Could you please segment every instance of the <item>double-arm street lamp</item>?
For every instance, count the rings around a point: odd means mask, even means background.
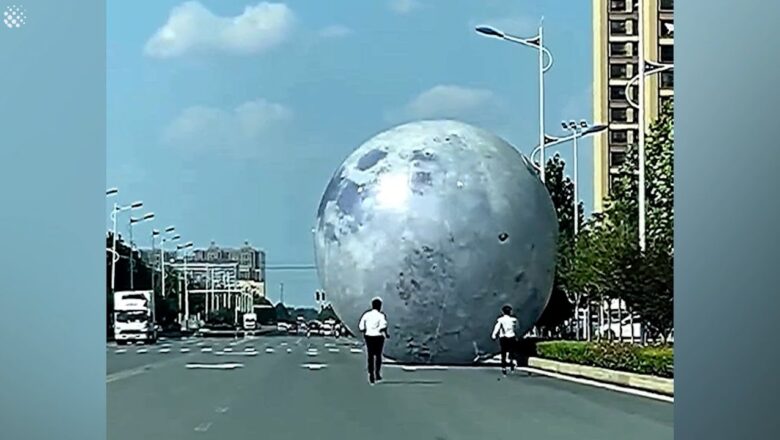
[[[574,208],[574,233],[577,234],[579,230],[579,216],[578,205],[579,201],[578,166],[578,139],[595,135],[607,129],[607,125],[599,124],[592,126],[582,119],[579,123],[572,121],[561,123],[563,129],[571,134],[561,137],[546,135],[544,148],[538,146],[531,152],[531,163],[538,169],[544,169],[546,164],[536,161],[536,156],[540,154],[544,157],[543,151],[551,147],[572,141],[573,145],[573,156]]]
[[[183,318],[184,322],[185,330],[188,330],[189,322],[189,311],[188,288],[188,274],[187,270],[188,250],[194,246],[193,242],[188,242],[185,244],[176,246],[178,251],[183,251],[183,261],[184,283],[184,314]],[[180,292],[179,311],[179,315],[180,325],[182,320],[181,311],[181,294]]]
[[[139,218],[130,217],[129,222],[130,256],[130,289],[134,291],[134,256],[135,248],[134,250],[133,229],[133,225],[136,224],[152,220],[155,216],[155,214],[150,212]]]
[[[540,22],[537,35],[533,37],[525,38],[518,37],[487,26],[481,26],[476,28],[477,32],[483,35],[500,39],[532,48],[538,51],[539,59],[539,68],[538,72],[539,80],[539,145],[545,145],[544,104],[544,93],[545,89],[544,82],[544,74],[553,66],[553,57],[550,51],[544,46],[543,37],[543,22]],[[540,178],[544,183],[545,179],[545,170],[543,165],[540,170]],[[541,163],[544,164],[544,147],[541,150]],[[548,57],[545,63],[545,55]]]
[[[112,246],[110,250],[112,254],[111,277],[111,291],[115,292],[116,263],[119,259],[119,255],[116,250],[117,234],[117,217],[120,213],[132,210],[136,210],[143,207],[143,201],[138,201],[128,205],[119,205],[116,201],[114,204],[111,212],[112,228]],[[109,197],[117,196],[119,192],[118,188],[111,188],[106,191],[106,196]]]
[[[645,80],[647,76],[674,68],[672,64],[661,64],[647,60],[645,56],[644,42],[645,38],[644,31],[644,0],[637,0],[638,59],[638,74],[630,80],[626,87],[626,94],[629,104],[638,110],[638,120],[639,124],[638,137],[638,171],[639,239],[640,249],[644,250],[646,243],[646,208],[645,155],[645,133],[646,127],[644,114],[645,110]],[[638,102],[634,103],[631,99],[629,91],[632,84],[638,81]]]

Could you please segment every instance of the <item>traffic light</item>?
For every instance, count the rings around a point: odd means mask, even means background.
[[[318,290],[315,291],[316,301],[319,302],[320,300],[320,291]]]

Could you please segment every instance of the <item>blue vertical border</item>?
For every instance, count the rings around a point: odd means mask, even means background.
[[[675,2],[676,53],[675,212],[676,217],[675,314],[676,363],[675,428],[677,439],[759,439],[780,438],[780,388],[778,377],[780,288],[780,223],[778,113],[780,93],[780,39],[776,28],[780,18],[780,2],[761,0],[679,0]]]
[[[105,1],[0,0],[0,244],[0,375],[0,438],[30,440],[60,438],[87,440],[105,439],[105,272],[105,218]],[[15,4],[27,18],[22,25],[9,29],[3,22],[4,12]]]

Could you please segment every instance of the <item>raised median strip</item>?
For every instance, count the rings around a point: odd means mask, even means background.
[[[672,379],[633,373],[562,362],[539,358],[532,358],[528,360],[529,367],[565,375],[584,378],[606,383],[653,392],[670,396],[674,396],[674,380]]]

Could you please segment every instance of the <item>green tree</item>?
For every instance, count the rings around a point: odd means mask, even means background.
[[[549,330],[559,326],[572,317],[577,304],[573,292],[566,288],[566,272],[567,264],[571,259],[574,234],[574,202],[575,192],[574,183],[569,177],[565,176],[565,164],[560,155],[556,154],[547,161],[545,169],[545,183],[554,205],[558,221],[559,231],[556,271],[550,300],[548,304],[537,323],[538,326]],[[582,203],[578,203],[578,218],[581,225],[584,211]]]
[[[290,313],[290,312],[284,304],[280,302],[275,307],[275,314],[277,322],[283,322],[288,323],[294,321]]]
[[[323,307],[318,316],[317,320],[324,322],[325,320],[332,319],[338,322],[340,322],[339,318],[331,305],[326,305],[328,306]]]
[[[673,319],[673,106],[664,107],[657,121],[651,125],[647,139],[645,152],[646,164],[646,244],[644,252],[639,248],[638,219],[638,150],[634,147],[630,148],[625,161],[619,169],[619,175],[612,187],[612,197],[603,216],[593,219],[587,227],[588,234],[579,234],[572,271],[577,275],[568,276],[570,283],[589,286],[599,301],[607,299],[622,299],[631,311],[639,314],[651,336],[667,337],[672,328]]]

